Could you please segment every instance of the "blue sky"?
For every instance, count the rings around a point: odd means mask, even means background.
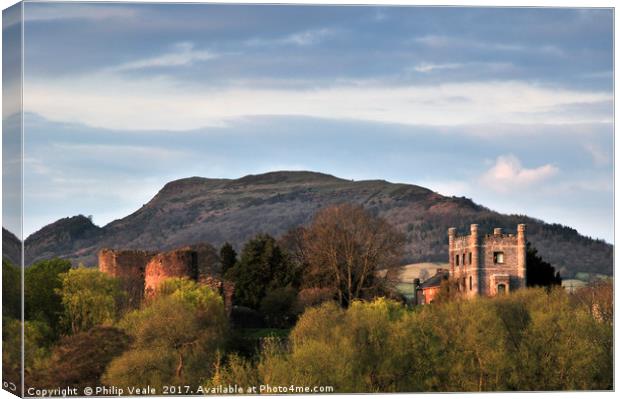
[[[135,211],[169,180],[191,176],[234,178],[274,170],[314,170],[352,179],[379,179],[423,185],[446,195],[465,196],[500,212],[521,213],[574,227],[581,233],[613,242],[613,122],[612,11],[600,9],[374,7],[81,4],[26,3],[25,14],[25,210],[24,231],[26,235],[59,218],[80,213],[91,214],[100,226]]]

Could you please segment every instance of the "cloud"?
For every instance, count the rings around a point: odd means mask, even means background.
[[[549,55],[557,56],[561,56],[565,54],[561,48],[551,45],[525,45],[514,43],[503,43],[481,40],[447,36],[441,35],[426,35],[413,38],[410,42],[421,44],[428,47],[437,48],[447,48],[451,47],[458,48],[468,48],[491,51],[508,52],[532,52]]]
[[[219,56],[209,51],[201,50],[194,50],[194,44],[190,42],[182,42],[174,45],[174,51],[154,57],[136,60],[113,67],[107,69],[112,72],[119,71],[127,71],[154,68],[192,65],[194,62],[210,60]]]
[[[310,30],[293,34],[289,36],[283,40],[284,43],[288,43],[295,44],[300,46],[304,46],[316,44],[323,40],[325,38],[334,34],[334,32],[332,29],[322,28],[324,29]]]
[[[26,11],[24,14],[25,22],[48,21],[74,19],[99,20],[125,18],[132,18],[136,16],[139,11],[135,8],[125,7],[117,5],[110,6],[109,4],[76,4],[76,3],[61,5],[52,3],[50,4],[31,4],[26,4]]]
[[[113,159],[117,161],[123,159],[132,162],[149,162],[153,160],[179,160],[187,157],[187,153],[183,151],[163,147],[140,145],[99,144],[56,143],[52,147],[67,153],[77,154],[81,157],[93,160],[97,159],[104,160],[108,160]]]
[[[253,38],[245,42],[246,45],[253,46],[272,46],[274,45],[279,46],[283,45],[308,46],[319,44],[321,42],[326,38],[332,36],[336,33],[336,30],[329,28],[322,28],[318,29],[315,29],[298,32],[282,37],[269,39],[267,38]]]
[[[606,151],[601,148],[597,145],[592,143],[585,143],[584,148],[592,158],[593,161],[596,166],[604,166],[609,165],[610,161],[610,154]]]
[[[413,70],[423,73],[431,72],[437,70],[453,69],[457,69],[461,68],[465,65],[461,63],[450,63],[440,64],[426,63],[422,63],[413,67]]]
[[[493,165],[488,171],[484,173],[480,180],[483,185],[497,192],[505,193],[522,189],[542,182],[556,175],[559,170],[556,166],[549,164],[530,169],[523,167],[519,159],[513,155],[503,155],[498,157]]]
[[[256,116],[303,116],[320,118],[369,121],[410,125],[454,126],[480,124],[513,124],[610,123],[614,116],[593,112],[561,111],[563,106],[578,103],[593,103],[613,100],[612,94],[604,91],[587,91],[544,87],[520,81],[450,83],[435,85],[410,85],[396,86],[375,81],[352,84],[341,83],[319,88],[272,88],[256,87],[250,82],[243,86],[226,86],[214,88],[184,85],[170,78],[158,77],[128,79],[115,73],[103,72],[98,74],[51,80],[30,78],[25,83],[24,110],[39,114],[49,120],[81,123],[95,127],[132,130],[187,130],[210,126],[224,126],[232,119]],[[161,63],[153,60],[133,63],[132,68]]]

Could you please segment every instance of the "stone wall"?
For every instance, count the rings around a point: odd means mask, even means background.
[[[128,294],[128,302],[131,307],[138,307],[143,298],[145,286],[145,272],[147,264],[156,253],[147,251],[133,250],[122,250],[102,249],[98,255],[99,270],[119,279],[122,287]]]
[[[216,250],[208,244],[202,244],[180,248],[170,251],[157,253],[157,252],[103,249],[99,253],[99,269],[103,272],[119,278],[124,289],[128,292],[132,306],[137,307],[145,297],[152,297],[156,293],[159,286],[165,279],[174,277],[187,278],[209,286],[222,296],[228,315],[232,309],[232,299],[234,291],[234,283],[223,280],[221,273],[221,264]]]
[[[517,226],[517,234],[504,234],[500,228],[494,229],[493,234],[480,236],[477,224],[471,224],[469,235],[457,236],[455,228],[448,229],[450,277],[464,295],[470,297],[478,295],[496,295],[499,287],[503,287],[508,291],[526,286],[525,274],[526,266],[526,248],[525,225],[521,224]]]

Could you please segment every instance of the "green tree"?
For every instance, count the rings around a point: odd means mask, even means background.
[[[291,333],[288,346],[266,345],[254,364],[230,357],[218,375],[221,381],[233,383],[235,378],[258,380],[271,385],[331,385],[339,392],[452,392],[530,390],[607,390],[613,388],[613,327],[599,312],[592,312],[589,305],[573,299],[562,289],[538,289],[519,290],[507,296],[435,303],[410,310],[396,302],[380,299],[370,302],[354,301],[346,310],[331,302],[309,309],[301,316]]]
[[[234,267],[228,270],[227,277],[235,283],[235,302],[239,305],[246,306],[258,310],[264,297],[269,291],[296,283],[297,274],[287,256],[280,248],[273,237],[263,234],[259,234],[245,244],[239,260]]]
[[[237,254],[236,252],[230,243],[226,242],[220,249],[220,258],[222,266],[222,274],[224,274],[230,269],[234,266],[237,261]]]
[[[59,291],[62,285],[62,275],[71,269],[71,261],[56,258],[37,262],[26,269],[24,275],[25,293],[24,291],[25,317],[29,320],[39,320],[45,322],[51,327],[53,332],[57,335],[61,332],[60,319],[63,312],[63,306],[61,297]]]
[[[10,317],[16,319],[21,319],[21,279],[20,270],[9,261],[3,258],[2,263],[2,313],[3,317]]]
[[[116,321],[119,315],[121,305],[124,300],[125,294],[121,289],[117,279],[95,269],[81,267],[76,269],[72,269],[61,275],[61,288],[57,291],[61,296],[64,309],[62,320],[67,329],[74,334],[82,331],[86,331],[98,325],[111,325]]]
[[[104,383],[118,386],[150,384],[157,387],[173,384],[199,384],[212,375],[217,354],[224,343],[227,330],[227,320],[222,298],[207,287],[186,279],[168,279],[162,283],[155,297],[142,308],[128,313],[119,324],[133,339],[133,344],[130,350],[111,362],[103,378]]]
[[[260,311],[265,317],[267,324],[274,327],[284,328],[289,327],[294,323],[296,316],[295,307],[297,295],[297,290],[290,286],[285,287],[281,287],[270,290],[261,300]]]

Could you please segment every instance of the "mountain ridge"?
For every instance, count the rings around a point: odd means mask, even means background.
[[[148,202],[130,215],[99,227],[83,216],[64,218],[44,227],[27,238],[25,249],[26,263],[53,256],[59,256],[90,265],[96,264],[96,252],[103,247],[135,249],[162,250],[205,241],[218,246],[225,241],[231,242],[239,249],[245,241],[260,232],[280,236],[291,228],[309,223],[315,212],[324,207],[338,203],[349,202],[360,204],[372,213],[385,218],[407,236],[406,255],[402,263],[421,261],[445,261],[447,257],[447,228],[453,226],[466,234],[470,223],[478,223],[483,233],[490,233],[493,227],[503,227],[508,232],[513,231],[518,223],[528,223],[528,236],[542,255],[568,276],[580,271],[611,274],[613,263],[613,247],[609,244],[581,236],[572,228],[544,222],[524,215],[507,215],[496,212],[463,197],[447,197],[421,186],[377,180],[351,181],[323,173],[304,171],[277,171],[261,174],[244,176],[238,179],[214,179],[194,176],[169,182]]]

